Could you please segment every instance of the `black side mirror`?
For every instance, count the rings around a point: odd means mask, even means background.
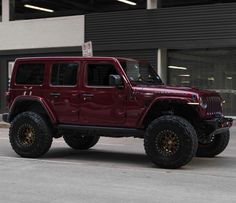
[[[109,75],[109,84],[110,86],[123,87],[123,83],[121,78],[120,75]]]

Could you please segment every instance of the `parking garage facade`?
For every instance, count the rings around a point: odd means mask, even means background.
[[[4,93],[7,89],[14,60],[19,57],[40,56],[81,55],[81,46],[86,41],[93,41],[94,56],[112,56],[129,57],[148,60],[167,84],[185,86],[192,86],[212,90],[219,92],[226,102],[224,107],[226,116],[236,116],[236,108],[234,104],[236,93],[236,28],[235,24],[236,14],[236,3],[228,1],[192,0],[188,2],[184,1],[166,0],[132,1],[135,5],[125,3],[117,1],[79,1],[56,1],[20,1],[2,0],[1,8],[0,37],[0,94],[1,98],[0,107],[0,112],[6,111]],[[41,11],[27,7],[26,5],[34,6],[51,10],[51,12]]]

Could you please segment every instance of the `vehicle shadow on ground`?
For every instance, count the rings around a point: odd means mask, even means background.
[[[134,165],[147,166],[149,167],[153,165],[149,160],[146,154],[139,153],[121,152],[116,152],[108,150],[96,149],[92,149],[84,151],[79,151],[71,149],[61,148],[51,149],[44,157],[46,159],[50,159],[57,160],[61,159],[75,162],[82,161],[90,161],[95,163],[100,162],[104,162],[114,164],[118,163],[123,164],[129,164]]]
[[[217,157],[211,158],[203,158],[195,157],[190,164],[192,168],[216,168],[226,168],[224,169],[231,168],[236,168],[236,157],[228,156],[226,156],[222,155]]]
[[[81,161],[90,162],[94,162],[94,164],[101,163],[109,163],[113,165],[115,164],[134,165],[147,168],[157,168],[148,158],[145,153],[140,153],[120,152],[107,150],[97,149],[92,149],[84,151],[79,151],[71,149],[61,148],[55,148],[49,152],[45,155],[43,159],[48,159],[59,160],[63,159],[63,161],[68,160],[66,161],[77,162]],[[192,161],[187,165],[181,168],[181,170],[197,169],[202,168],[200,169],[207,168],[236,168],[236,157],[219,156],[214,158],[202,158],[194,157]]]

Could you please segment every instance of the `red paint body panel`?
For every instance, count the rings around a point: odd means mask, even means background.
[[[81,125],[87,125],[110,126],[122,126],[126,125],[126,89],[119,89],[115,87],[97,86],[87,86],[87,65],[90,64],[109,63],[116,67],[117,67],[117,61],[109,59],[103,60],[95,60],[87,59],[83,64],[82,69],[83,71],[80,78],[81,82],[79,101],[79,118],[78,123]],[[118,73],[121,74],[120,69],[116,69]],[[89,96],[83,96],[87,94]]]
[[[10,112],[14,111],[14,109],[17,103],[20,102],[32,101],[37,102],[43,106],[46,111],[53,124],[57,123],[58,121],[56,117],[55,116],[55,112],[52,111],[52,108],[50,108],[45,100],[41,97],[35,96],[24,95],[20,95],[16,97],[12,103],[10,108],[9,110]]]
[[[132,85],[117,58],[107,57],[93,57],[89,58],[81,57],[42,57],[40,58],[29,58],[17,59],[14,67],[10,89],[9,107],[13,106],[20,100],[27,99],[25,100],[34,99],[40,102],[46,109],[53,123],[73,124],[82,125],[111,126],[122,127],[143,128],[142,122],[147,113],[156,102],[167,100],[178,101],[187,104],[189,102],[199,102],[199,97],[220,97],[217,93],[208,91],[200,90],[193,88],[174,87],[162,85]],[[120,89],[115,87],[89,87],[86,83],[86,63],[97,63],[104,62],[113,64],[124,82],[124,88]],[[50,82],[50,76],[52,64],[66,61],[79,63],[79,70],[77,74],[77,84],[72,87],[51,86]],[[19,85],[15,84],[16,71],[20,63],[45,63],[44,81],[42,85]],[[199,106],[194,106],[202,119],[214,118],[214,114],[208,116],[207,111]],[[52,93],[59,93],[61,96],[51,96]],[[123,60],[132,60],[130,59],[120,59]]]

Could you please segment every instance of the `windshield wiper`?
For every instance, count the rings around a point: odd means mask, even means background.
[[[148,79],[146,80],[143,81],[149,83],[154,84],[159,84],[161,82],[151,79]]]

